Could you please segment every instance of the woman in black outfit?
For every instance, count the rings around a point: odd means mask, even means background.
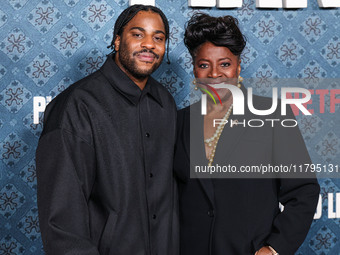
[[[287,109],[287,116],[281,116],[280,107],[268,116],[256,116],[245,107],[245,114],[240,117],[232,114],[233,97],[229,90],[218,89],[219,98],[213,93],[215,101],[220,103],[215,103],[211,97],[207,96],[207,115],[201,115],[201,106],[200,101],[178,112],[178,134],[174,165],[179,188],[181,239],[181,255],[268,255],[272,254],[289,255],[294,254],[305,238],[310,227],[318,200],[319,186],[316,178],[190,178],[190,167],[194,170],[194,165],[207,166],[226,166],[279,165],[299,165],[311,162],[306,148],[298,127],[284,127],[276,121],[274,126],[267,124],[260,128],[238,125],[213,126],[213,119],[235,120],[246,121],[253,119],[294,119],[291,109]],[[205,90],[226,79],[238,80],[241,69],[240,56],[246,44],[245,40],[237,25],[237,20],[230,16],[214,17],[204,14],[196,14],[188,22],[185,33],[185,43],[193,59],[193,70],[199,89]],[[253,104],[255,109],[271,109],[271,99],[253,95]],[[242,90],[247,103],[246,88],[239,82],[233,82]],[[190,148],[195,149],[194,158],[190,156]],[[279,202],[284,206],[284,211],[280,211]]]

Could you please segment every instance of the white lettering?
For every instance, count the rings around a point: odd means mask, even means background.
[[[281,111],[282,115],[286,115],[286,105],[288,104],[292,104],[296,105],[296,107],[300,109],[302,113],[303,113],[306,115],[311,115],[311,114],[303,104],[303,103],[307,103],[311,98],[311,94],[309,90],[302,88],[282,88],[281,91],[281,99],[282,97],[281,104]],[[287,93],[301,93],[307,95],[303,98],[297,98],[287,99]]]
[[[213,86],[215,87],[213,88],[220,88],[229,89],[232,94],[233,100],[233,114],[236,115],[243,115],[244,113],[244,97],[243,93],[241,89],[233,85],[225,84],[217,84]]]
[[[264,115],[268,115],[272,113],[276,110],[277,106],[277,102],[278,96],[277,88],[273,88],[272,95],[273,96],[272,101],[272,105],[270,109],[266,110],[258,110],[254,108],[253,103],[253,97],[252,88],[248,88],[248,107],[249,109],[253,114],[262,116]]]
[[[340,1],[338,0],[318,0],[318,3],[320,7],[325,8],[340,7]]]
[[[248,126],[251,127],[262,127],[264,125],[264,121],[260,119],[252,119],[248,121]],[[260,125],[251,125],[252,122],[260,122]]]
[[[235,8],[242,7],[243,1],[241,0],[217,0],[217,7],[220,8]]]
[[[242,122],[237,120],[237,124],[235,123],[232,125],[238,125],[236,126],[243,125],[243,127],[246,127],[246,123],[245,118]],[[232,126],[231,125],[231,127],[232,127]]]
[[[201,105],[201,115],[206,115],[207,113],[207,96],[206,94],[202,94]]]
[[[155,6],[155,0],[129,0],[129,6],[130,6],[138,4],[148,5]]]
[[[307,8],[308,0],[256,0],[256,7],[259,8]],[[188,7],[207,7],[228,8],[240,8],[243,4],[243,0],[188,0]],[[317,0],[319,7],[324,8],[335,8],[340,7],[340,0]],[[155,6],[155,0],[129,0],[129,6],[133,5],[138,4],[150,5]]]
[[[220,166],[219,164],[216,164],[216,167],[215,165],[209,166],[195,166],[195,172],[198,173],[211,173],[209,174],[218,173],[228,173],[233,172],[234,174],[237,170],[237,166],[225,165]]]
[[[314,219],[320,219],[322,215],[322,197],[320,194],[319,197],[317,208],[316,211],[314,215]]]
[[[230,127],[233,127],[234,125],[238,125],[238,120],[237,119],[235,120],[231,119],[231,122]]]
[[[272,124],[271,127],[274,127],[274,121],[279,121],[279,119],[264,119],[267,121],[271,121]]]
[[[287,104],[293,104],[298,108],[306,115],[312,115],[303,104],[308,102],[311,98],[311,93],[309,90],[302,88],[281,88],[281,114],[286,116],[286,108]],[[232,94],[233,98],[233,115],[244,115],[244,96],[242,90],[237,87],[233,85],[225,84],[219,84],[214,86],[216,88],[225,88],[229,89]],[[252,90],[250,87],[248,90],[248,107],[253,114],[260,115],[267,115],[272,113],[276,110],[278,98],[277,97],[277,88],[273,88],[273,94],[272,105],[270,109],[266,110],[258,110],[254,108],[252,98]],[[207,106],[206,94],[202,94],[201,109],[201,114],[206,115],[207,110]],[[302,98],[287,98],[287,93],[301,93],[306,96]]]
[[[51,100],[51,96],[44,97],[38,96],[37,96],[33,98],[33,124],[39,124],[39,113],[41,113],[45,111],[46,106]]]
[[[259,8],[282,8],[283,6],[282,0],[256,0],[256,7]]]
[[[335,200],[336,207],[335,205],[336,210],[334,212],[334,205],[333,207],[334,202],[334,198],[333,193],[328,193],[328,218],[340,218],[340,193],[336,193],[336,202]]]
[[[295,119],[284,119],[283,121],[282,119],[281,125],[284,127],[293,127],[297,126],[298,123],[297,122]],[[288,121],[295,123],[292,125],[286,125],[283,123],[288,122],[290,122]]]
[[[283,7],[286,8],[307,8],[308,3],[307,2],[309,1],[305,0],[283,0]]]
[[[228,123],[228,120],[218,119],[214,119],[213,122],[213,127],[216,127],[216,125],[224,125]]]
[[[216,0],[188,0],[188,6],[195,7],[215,7],[216,5]]]

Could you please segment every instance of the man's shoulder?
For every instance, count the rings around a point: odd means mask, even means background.
[[[61,104],[65,109],[68,105],[68,102],[73,100],[78,101],[82,100],[84,96],[86,99],[86,93],[87,95],[98,92],[98,86],[100,86],[105,82],[102,78],[101,72],[97,71],[96,72],[89,75],[72,84],[53,99],[52,101],[49,105],[57,104]]]
[[[102,78],[102,74],[98,71],[97,71],[71,85],[54,98],[47,106],[45,110],[44,117],[44,127],[45,131],[54,129],[59,128],[63,128],[68,125],[70,125],[70,122],[77,122],[79,118],[86,116],[85,112],[88,105],[92,98],[96,97],[101,86],[105,85],[106,81]]]
[[[97,92],[97,87],[100,86],[101,86],[106,83],[106,80],[100,69],[93,73],[79,80],[73,84],[67,89],[70,96],[71,95],[78,93],[80,93],[83,91],[92,91],[95,93],[96,90]]]
[[[168,104],[169,103],[174,106],[176,106],[176,104],[173,97],[170,92],[166,89],[164,85],[163,85],[152,77],[150,76],[151,83],[151,87],[152,85],[154,90],[155,88],[159,94],[161,98],[161,100],[166,100]]]

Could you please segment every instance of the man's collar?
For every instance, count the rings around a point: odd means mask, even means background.
[[[107,59],[103,65],[100,70],[113,87],[117,90],[131,102],[135,105],[137,105],[142,94],[147,93],[157,102],[163,107],[160,95],[158,90],[158,86],[160,86],[157,81],[155,81],[150,75],[145,87],[142,91],[117,65],[114,60],[114,55],[108,55]]]

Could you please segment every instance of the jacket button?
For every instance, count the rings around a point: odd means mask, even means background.
[[[149,135],[151,134],[147,133],[144,135],[148,138],[151,136]]]
[[[209,210],[208,213],[209,218],[210,217],[214,217],[214,210]]]
[[[152,178],[153,176],[152,172],[151,174],[150,172],[149,177]]]
[[[154,219],[156,219],[157,216],[155,214],[151,217]]]

